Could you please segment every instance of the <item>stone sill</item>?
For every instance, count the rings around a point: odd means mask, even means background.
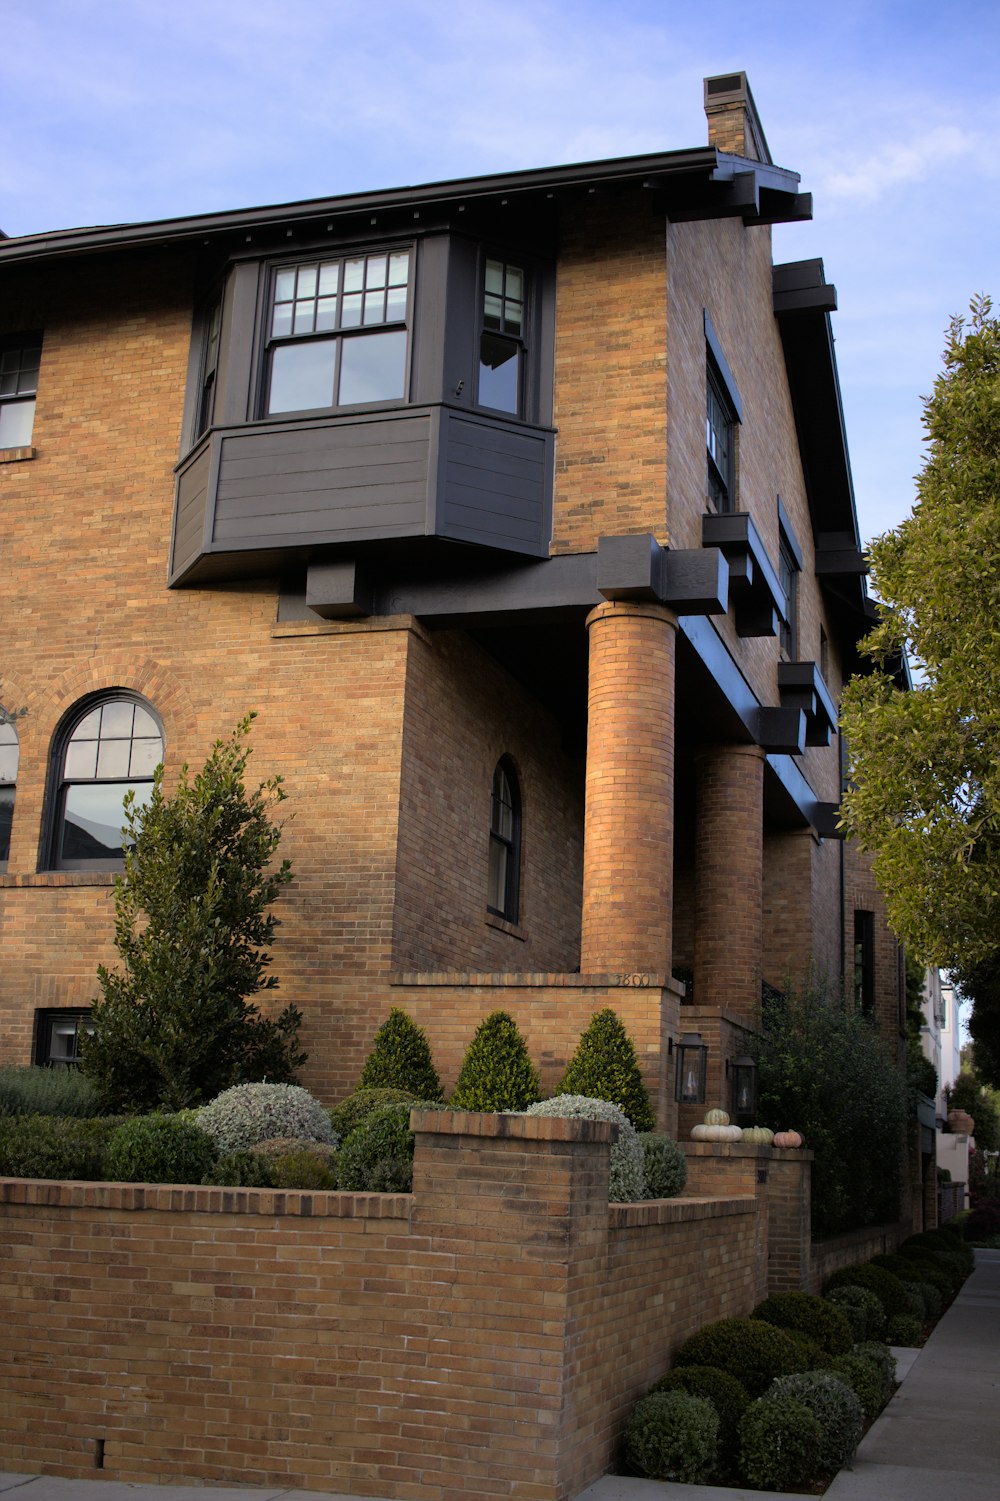
[[[11,463],[34,459],[37,455],[37,450],[31,446],[23,446],[19,447],[0,448],[0,463]]]

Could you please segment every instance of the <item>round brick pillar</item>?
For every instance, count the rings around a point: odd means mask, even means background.
[[[623,972],[669,974],[672,953],[674,725],[674,673],[677,618],[669,609],[655,605],[608,602],[594,609],[586,620],[589,632],[589,683],[581,969],[584,974]]]
[[[759,1011],[762,942],[763,796],[764,751],[754,745],[725,745],[706,750],[697,758],[695,897],[694,1001],[697,1006],[721,1006],[752,1021]]]

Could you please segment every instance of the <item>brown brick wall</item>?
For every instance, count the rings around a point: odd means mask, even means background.
[[[750,1194],[608,1207],[608,1126],[501,1116],[419,1116],[412,1197],[26,1182],[0,1183],[0,1210],[8,1249],[0,1290],[9,1361],[6,1400],[0,1413],[0,1461],[13,1470],[89,1478],[102,1441],[104,1479],[307,1488],[424,1501],[500,1495],[523,1501],[567,1501],[610,1465],[628,1408],[667,1367],[680,1340],[714,1318],[747,1313],[754,1301],[755,1208]]]
[[[666,541],[666,356],[665,352],[666,282],[662,227],[650,213],[645,198],[611,194],[585,199],[574,211],[565,210],[557,280],[554,421],[558,429],[552,549],[557,553],[593,551],[600,536],[649,532]]]

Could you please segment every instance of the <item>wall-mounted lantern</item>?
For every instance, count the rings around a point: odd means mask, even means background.
[[[730,1081],[731,1099],[731,1113],[735,1122],[740,1123],[741,1118],[751,1118],[756,1114],[757,1094],[757,1062],[750,1056],[746,1054],[727,1060],[726,1069]]]
[[[703,1042],[700,1033],[685,1033],[675,1045],[675,1099],[684,1104],[696,1104],[705,1102],[708,1046]]]

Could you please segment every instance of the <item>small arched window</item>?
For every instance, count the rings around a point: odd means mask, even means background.
[[[0,870],[5,870],[8,858],[15,797],[19,757],[19,741],[14,723],[0,713]]]
[[[503,757],[498,763],[493,776],[491,800],[489,864],[488,911],[510,922],[518,922],[518,913],[521,825],[521,801],[517,777],[509,758]]]
[[[151,709],[135,696],[119,693],[88,703],[65,730],[58,748],[52,854],[55,869],[114,869],[121,865],[123,853],[122,836],[124,797],[131,790],[141,805],[151,796],[153,773],[163,758],[163,734]]]

